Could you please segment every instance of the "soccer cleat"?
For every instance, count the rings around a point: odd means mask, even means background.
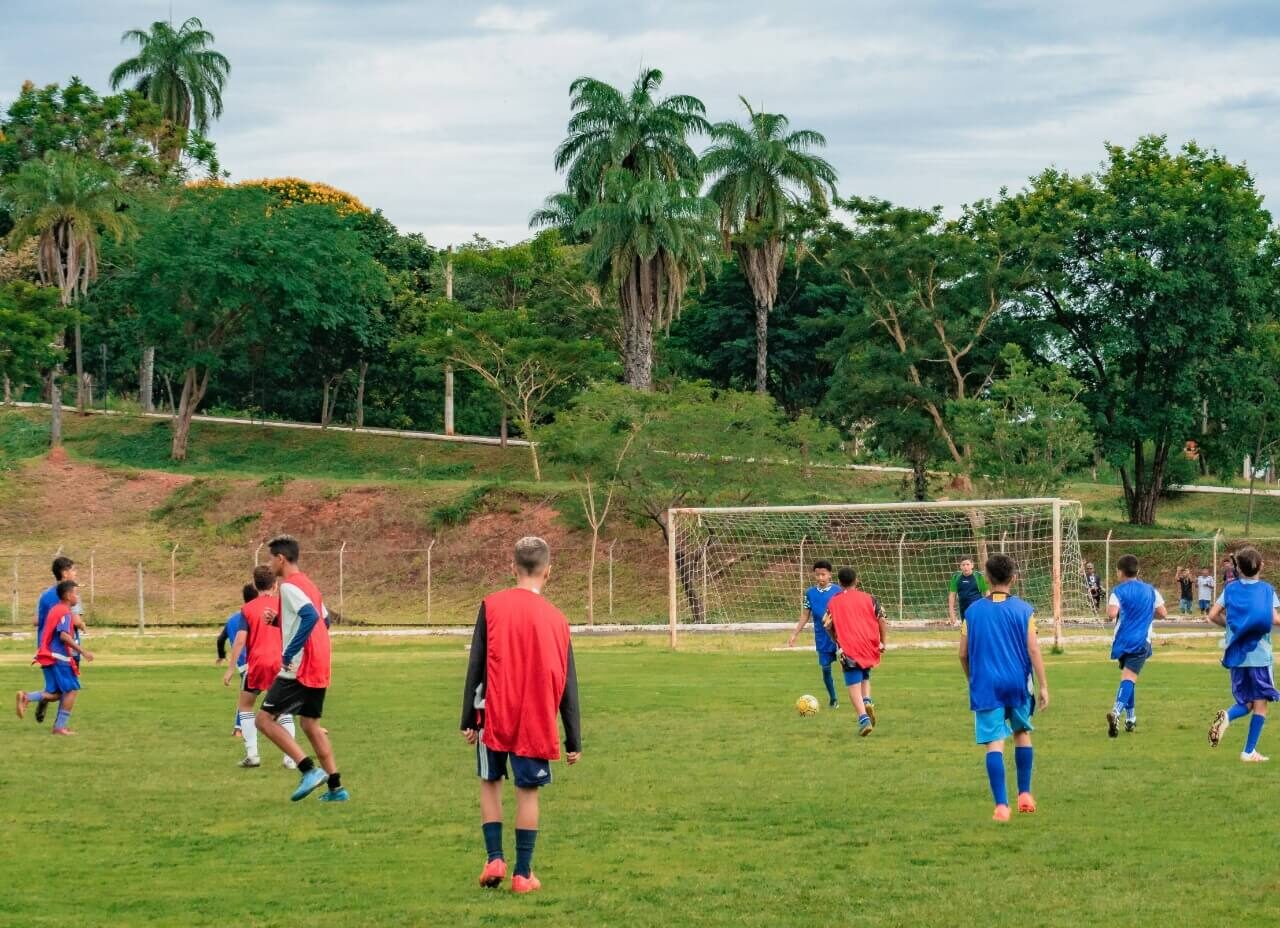
[[[859,720],[859,736],[865,737],[871,734],[875,727],[873,720],[869,717],[865,717]]]
[[[992,820],[998,822],[1008,822],[1010,819],[1010,806],[1002,804],[996,806],[993,813]]]
[[[349,800],[349,793],[345,787],[340,787],[335,790],[331,789],[326,791],[319,796],[319,801],[326,802],[344,802]]]
[[[486,888],[497,888],[502,881],[506,877],[507,867],[505,859],[501,858],[496,858],[487,862],[479,878],[479,886]]]
[[[1242,753],[1240,756],[1240,761],[1248,763],[1263,763],[1268,762],[1270,758],[1259,753],[1259,752],[1255,750],[1250,753]]]
[[[76,736],[76,732],[67,728],[54,728],[51,732],[52,735],[59,736]]]
[[[282,766],[287,769],[294,770],[297,768],[297,763],[290,757],[288,755],[284,755],[282,759]]]
[[[29,700],[24,691],[17,691],[16,696],[16,713],[19,720],[24,718]]]
[[[1218,710],[1208,732],[1208,739],[1210,746],[1216,748],[1219,744],[1223,735],[1231,723],[1226,710]]]
[[[1019,813],[1030,814],[1036,812],[1037,808],[1036,803],[1032,795],[1028,792],[1018,793],[1017,800],[1017,806]]]
[[[528,877],[517,875],[513,876],[511,888],[513,893],[522,894],[536,891],[541,888],[541,884],[536,876],[531,873]]]
[[[1125,721],[1124,728],[1127,733],[1132,733],[1136,731],[1136,719],[1126,719]]]
[[[299,784],[291,796],[291,800],[296,802],[305,798],[326,782],[329,776],[320,766],[314,766],[301,776]]]
[[[1120,715],[1113,710],[1107,713],[1108,732],[1108,736],[1112,738],[1118,738],[1120,721]]]
[[[831,700],[829,703],[829,708],[835,709],[839,707],[839,702],[836,700]]]
[[[47,709],[50,703],[44,700],[38,700],[34,716],[36,724],[42,724],[45,720]]]
[[[864,707],[867,715],[870,719],[873,727],[877,722],[877,717],[874,703],[868,700],[864,700]]]
[[[255,768],[260,767],[261,762],[259,757],[253,756],[247,756],[238,761],[238,766],[242,768]]]

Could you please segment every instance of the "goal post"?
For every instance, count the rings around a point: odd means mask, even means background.
[[[1056,642],[1064,620],[1097,620],[1085,583],[1078,528],[1081,508],[1077,501],[1050,498],[905,503],[674,508],[668,511],[668,600],[671,645],[676,646],[680,625],[796,623],[813,560],[829,560],[834,568],[851,567],[858,572],[860,587],[877,597],[892,623],[920,623],[947,619],[949,583],[963,557],[973,559],[979,572],[990,552],[1010,553],[1019,569],[1014,592],[1030,601],[1043,619],[1052,616]]]

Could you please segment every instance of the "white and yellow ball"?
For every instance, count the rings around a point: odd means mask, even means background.
[[[806,694],[798,698],[795,704],[796,710],[801,717],[808,717],[816,715],[819,710],[819,702],[815,696]]]

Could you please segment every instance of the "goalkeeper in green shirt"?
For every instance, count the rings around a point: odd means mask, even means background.
[[[949,621],[952,626],[964,621],[965,612],[971,604],[986,596],[988,589],[986,578],[982,575],[975,572],[973,560],[966,557],[959,563],[959,569],[952,577],[949,584],[948,603]]]

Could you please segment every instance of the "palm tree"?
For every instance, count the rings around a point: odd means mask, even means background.
[[[720,208],[720,222],[726,248],[732,246],[755,298],[757,353],[756,365],[757,393],[767,393],[767,319],[776,301],[785,252],[785,232],[789,212],[803,190],[812,205],[825,212],[829,194],[835,196],[836,171],[828,161],[810,152],[827,144],[823,135],[812,130],[790,130],[786,116],[755,111],[745,99],[740,97],[749,117],[745,125],[721,121],[710,128],[712,143],[701,159],[701,170],[712,181],[707,194]]]
[[[0,196],[15,220],[9,237],[15,248],[34,238],[37,243],[37,265],[42,283],[58,287],[64,308],[82,296],[98,275],[98,249],[101,231],[120,239],[133,231],[133,223],[119,208],[125,200],[118,173],[101,161],[75,153],[50,151],[42,159],[29,161],[0,188]],[[51,374],[51,444],[57,446],[61,441],[61,393],[58,380],[62,368],[59,363]],[[77,317],[75,331],[78,404],[83,412],[83,369],[80,323]]]
[[[193,126],[202,134],[207,133],[211,121],[223,114],[222,91],[231,68],[227,58],[211,48],[215,36],[203,28],[200,18],[190,17],[176,31],[170,22],[158,21],[152,24],[149,32],[137,29],[127,30],[122,37],[122,42],[136,41],[139,47],[139,53],[118,65],[110,75],[112,89],[131,82],[137,91],[161,108],[165,118],[185,131]],[[181,146],[162,153],[167,160],[176,161],[181,154]]]

